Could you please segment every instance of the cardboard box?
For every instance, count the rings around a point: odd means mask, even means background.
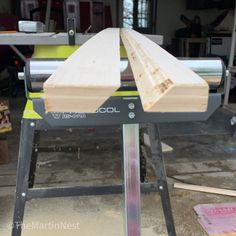
[[[8,101],[0,101],[0,133],[4,133],[9,132],[12,130],[12,127],[10,119],[10,114],[9,105]]]

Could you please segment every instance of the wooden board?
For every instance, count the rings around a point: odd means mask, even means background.
[[[185,66],[178,60],[156,44],[141,34],[131,29],[121,29],[121,37],[128,55],[128,56],[141,99],[144,110],[148,112],[202,112],[207,110],[209,88],[207,83],[196,74]]]
[[[233,196],[236,197],[236,191],[234,190],[225,189],[209,187],[205,186],[195,185],[180,183],[175,183],[174,186],[174,188],[178,188],[180,189],[196,191],[201,192],[216,194],[229,196]]]
[[[161,142],[162,152],[164,153],[168,152],[172,152],[173,150],[173,148],[167,144],[163,142]],[[143,135],[143,140],[145,145],[149,147],[151,147],[151,144],[150,139],[148,134],[144,132]]]
[[[119,49],[120,45],[119,38],[119,28],[109,28],[97,34],[85,43],[62,64],[49,78],[44,84],[44,91],[46,110],[50,112],[87,112],[85,113],[95,112],[97,108],[101,106],[120,86],[120,54]]]

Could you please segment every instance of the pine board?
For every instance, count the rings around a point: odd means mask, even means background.
[[[89,113],[95,112],[97,108],[103,104],[120,86],[120,54],[119,50],[120,44],[119,28],[109,28],[97,34],[85,43],[62,64],[49,78],[44,84],[44,91],[46,110],[50,112],[85,112]]]
[[[195,73],[185,66],[181,62],[159,46],[141,34],[131,29],[121,29],[121,37],[125,47],[131,66],[135,80],[141,99],[144,110],[148,112],[203,112],[207,110],[209,88],[207,83]]]

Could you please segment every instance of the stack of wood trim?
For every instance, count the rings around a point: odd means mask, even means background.
[[[117,28],[109,28],[97,34],[80,47],[77,51],[68,58],[44,84],[44,89],[46,110],[50,112],[95,112],[120,86],[120,55],[119,51],[120,43],[120,30]],[[159,46],[138,32],[128,29],[121,29],[121,36],[124,44],[139,93],[144,111],[151,112],[202,112],[207,110],[209,86],[204,80]]]
[[[100,32],[93,37],[84,44],[63,63],[49,78],[44,84],[44,91],[46,110],[50,112],[95,112],[97,108],[101,106],[112,94],[115,91],[120,87],[120,54],[119,50],[120,46],[119,28],[110,28]]]
[[[195,73],[182,64],[182,63],[159,46],[141,34],[131,29],[121,29],[121,37],[125,47],[131,66],[135,80],[141,99],[144,110],[150,112],[198,112],[207,110],[209,88],[207,83]]]

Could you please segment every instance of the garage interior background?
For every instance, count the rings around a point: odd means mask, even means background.
[[[190,18],[196,15],[200,17],[203,25],[208,24],[216,18],[223,10],[217,8],[193,10],[186,9],[186,0],[175,0],[177,1],[169,0],[157,0],[156,7],[156,28],[154,33],[159,34],[164,36],[164,44],[170,44],[171,40],[174,36],[176,29],[183,27],[183,23],[179,19],[181,14],[183,14]],[[118,26],[122,26],[122,0],[104,0],[103,3],[111,8],[112,23],[114,27]],[[20,14],[19,9],[20,11],[20,1],[18,0],[12,1],[10,0],[0,1],[0,13],[13,13],[19,16]],[[117,12],[117,5],[119,8]],[[86,2],[85,0],[81,2]],[[202,2],[201,0],[197,2]],[[201,8],[201,6],[198,7]]]
[[[236,189],[235,182],[236,160],[235,128],[236,120],[230,124],[236,112],[236,105],[232,103],[227,109],[220,107],[208,121],[204,122],[173,123],[161,124],[160,128],[163,141],[171,146],[172,151],[165,154],[169,188],[178,235],[185,236],[206,236],[206,232],[198,225],[197,218],[192,208],[198,204],[235,202],[235,198],[230,197],[172,189],[172,184],[176,181],[199,185],[232,189]],[[106,183],[110,180],[117,182],[121,179],[120,152],[119,140],[120,134],[118,129],[92,129],[88,130],[49,133],[42,133],[42,147],[49,146],[53,147],[59,142],[60,146],[67,142],[80,148],[78,155],[74,153],[61,154],[57,156],[53,153],[49,154],[41,153],[37,167],[36,185],[41,186],[60,184],[64,185],[92,183]],[[180,19],[181,14],[193,21],[195,16],[199,16],[203,26],[208,25],[224,12],[229,11],[227,26],[227,30],[212,33],[211,37],[222,38],[230,38],[226,42],[222,53],[215,56],[221,56],[227,65],[229,58],[233,20],[234,1],[214,0],[201,1],[181,0],[167,0],[149,1],[144,0],[143,3],[150,2],[153,7],[148,13],[144,13],[144,17],[154,16],[149,25],[146,29],[133,25],[134,29],[144,33],[164,35],[163,47],[176,56],[209,56],[209,35],[202,35],[198,43],[205,45],[200,53],[200,47],[190,47],[190,53],[182,48],[175,36],[177,30],[187,26]],[[122,229],[122,212],[120,208],[121,197],[108,196],[104,197],[91,197],[79,199],[73,198],[58,200],[46,200],[42,202],[35,200],[29,203],[26,216],[26,223],[36,219],[38,215],[41,220],[71,220],[78,219],[82,227],[80,232],[84,235],[95,236],[97,231],[101,232],[100,235],[121,235]],[[2,160],[0,167],[0,235],[8,236],[9,230],[4,228],[5,223],[11,223],[12,219],[20,127],[20,122],[25,103],[24,85],[16,80],[9,92],[8,84],[2,86],[4,81],[15,75],[15,70],[4,73],[0,66],[0,81],[1,95],[0,100],[8,100],[10,109],[12,131],[5,134],[0,134],[0,154],[9,157]],[[143,200],[142,230],[144,235],[167,235],[162,215],[160,198],[153,194],[142,196]],[[94,1],[94,3],[102,3],[109,7],[105,24],[93,26],[90,32],[96,32],[107,26],[122,27],[124,19],[123,0],[118,0]],[[15,15],[20,19],[27,19],[21,16],[21,0],[5,0],[0,2],[0,30],[7,30],[1,24],[1,16]],[[232,77],[233,81],[229,102],[236,102],[236,93],[233,87],[234,77]],[[20,71],[23,67],[22,62],[14,56],[14,62]],[[21,48],[29,58],[33,52],[33,48]],[[0,63],[5,68],[6,57],[2,57]],[[137,3],[139,0],[126,0],[127,4]],[[61,4],[62,1],[55,0],[53,4]],[[34,232],[29,231],[26,235],[32,236]],[[85,22],[84,31],[90,25]],[[154,177],[149,169],[149,178]],[[8,54],[14,54],[10,48]],[[100,219],[100,224],[96,223],[96,219]],[[34,0],[27,0],[34,5]],[[40,20],[44,21],[44,14]],[[44,235],[51,235],[47,231]],[[92,1],[79,1],[84,3]],[[66,32],[65,28],[59,29]],[[63,23],[63,15],[60,19]],[[52,25],[57,29],[58,25]],[[16,26],[11,30],[17,30]],[[219,92],[224,88],[218,88]],[[87,161],[91,157],[89,165]],[[185,217],[186,222],[182,224]],[[220,46],[218,41],[216,46]],[[14,90],[16,84],[17,91]]]

